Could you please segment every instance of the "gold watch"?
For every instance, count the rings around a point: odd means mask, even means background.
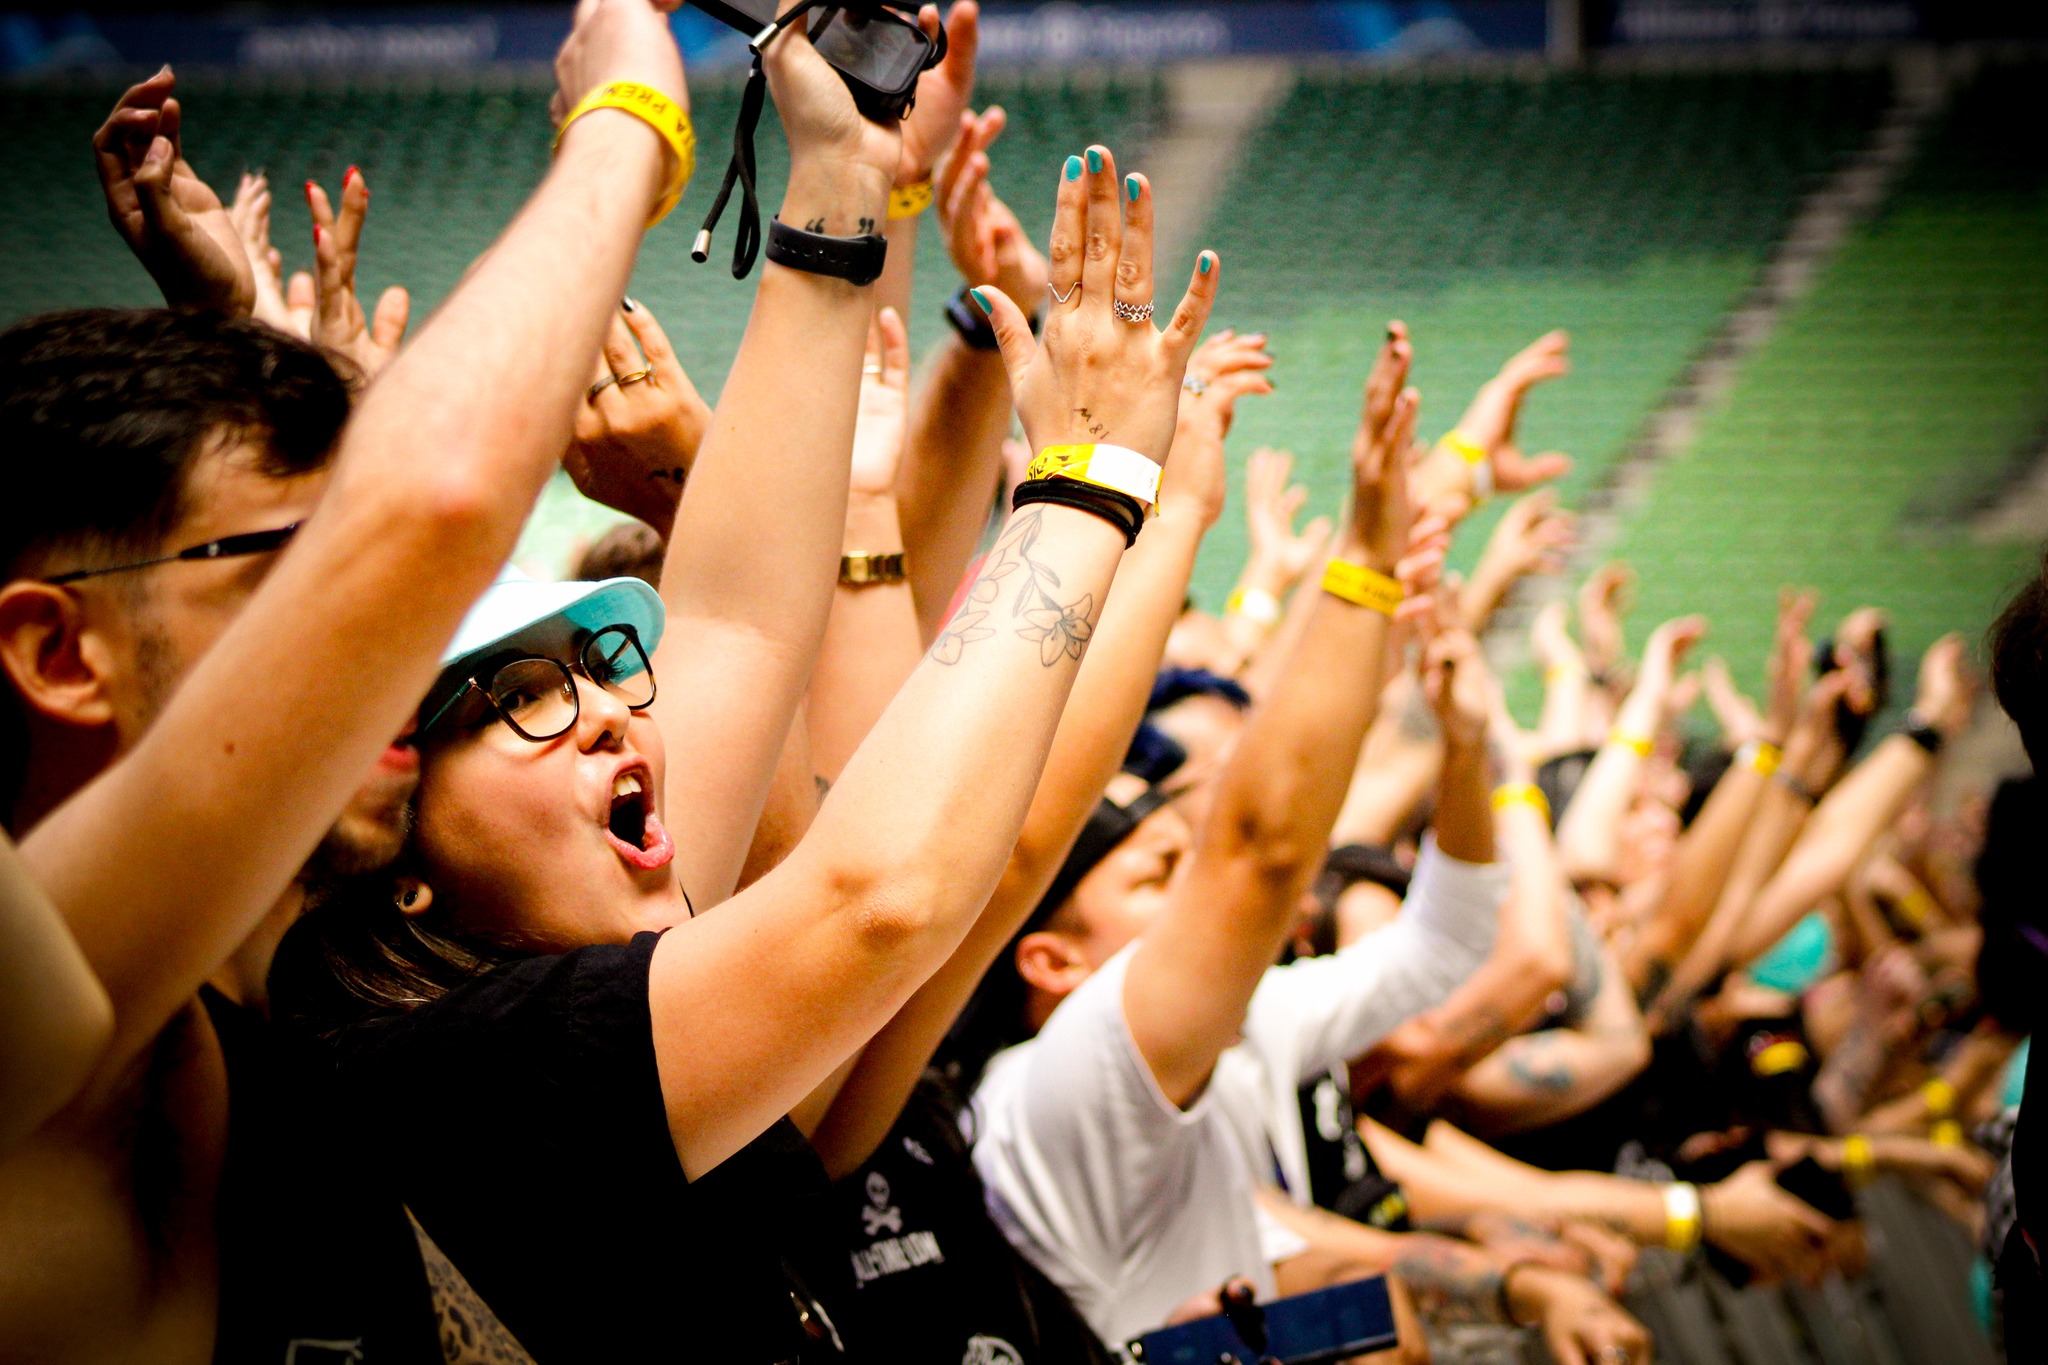
[[[842,554],[838,580],[841,585],[858,586],[898,583],[905,580],[904,553],[900,551],[888,553],[857,552]]]

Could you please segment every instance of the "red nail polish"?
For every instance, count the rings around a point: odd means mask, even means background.
[[[315,224],[313,232],[316,248],[324,242],[325,236],[325,229],[319,225]]]
[[[351,165],[344,174],[344,187],[346,187],[351,180],[359,176],[360,172],[356,166]]]
[[[315,187],[315,182],[309,179],[305,183],[305,193],[310,207],[313,193]]]

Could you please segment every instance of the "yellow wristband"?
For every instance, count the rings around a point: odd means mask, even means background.
[[[1157,463],[1135,451],[1112,444],[1049,446],[1033,459],[1026,472],[1026,479],[1066,478],[1113,490],[1137,499],[1148,510],[1157,501],[1161,471]]]
[[[1753,740],[1743,745],[1736,757],[1738,765],[1752,769],[1762,776],[1768,778],[1778,769],[1782,758],[1782,752],[1779,746],[1765,741]]]
[[[1954,1119],[1944,1119],[1933,1124],[1930,1133],[1930,1139],[1937,1147],[1952,1148],[1963,1146],[1963,1131],[1960,1124]]]
[[[1875,1174],[1875,1158],[1869,1139],[1861,1134],[1851,1134],[1844,1139],[1842,1154],[1842,1170],[1846,1183],[1853,1189],[1860,1189],[1867,1185]]]
[[[1272,594],[1260,588],[1236,588],[1226,601],[1226,614],[1240,615],[1260,625],[1269,627],[1277,622],[1283,613],[1282,603]]]
[[[1440,438],[1439,445],[1457,455],[1468,467],[1472,482],[1475,501],[1483,501],[1495,491],[1492,464],[1486,449],[1458,430],[1454,429]]]
[[[1343,600],[1391,617],[1404,599],[1405,592],[1398,580],[1363,566],[1334,558],[1327,566],[1321,584],[1324,591]]]
[[[1537,811],[1548,824],[1550,817],[1550,809],[1547,799],[1539,786],[1532,783],[1507,783],[1495,788],[1491,795],[1491,805],[1496,810],[1505,810],[1515,805],[1526,805]]]
[[[1940,1076],[1926,1081],[1920,1090],[1929,1117],[1933,1119],[1947,1118],[1953,1113],[1956,1097],[1953,1086]]]
[[[933,202],[935,195],[934,185],[930,175],[911,185],[893,187],[890,192],[887,213],[888,219],[893,221],[915,217],[924,212]]]
[[[1697,1248],[1702,1239],[1703,1223],[1700,1195],[1695,1185],[1680,1182],[1664,1186],[1663,1193],[1667,1216],[1666,1246],[1675,1253],[1688,1254]]]
[[[596,109],[613,108],[635,115],[655,129],[677,159],[676,173],[655,206],[646,226],[653,227],[677,205],[695,169],[694,133],[687,109],[654,88],[628,82],[614,82],[598,87],[577,103],[559,125],[553,146],[558,150],[564,133],[578,118]]]
[[[1609,741],[1622,746],[1645,758],[1652,754],[1654,747],[1653,739],[1646,736],[1628,734],[1617,728],[1610,733]]]

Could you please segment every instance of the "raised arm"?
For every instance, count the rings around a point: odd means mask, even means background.
[[[1459,606],[1465,628],[1477,634],[1484,632],[1502,603],[1522,577],[1560,572],[1564,554],[1574,543],[1575,527],[1572,515],[1557,508],[1554,491],[1542,488],[1517,500],[1499,520],[1474,570],[1459,593]]]
[[[1643,763],[1668,720],[1679,662],[1705,632],[1706,621],[1696,616],[1676,619],[1659,626],[1646,645],[1640,677],[1616,717],[1614,728],[1590,765],[1567,809],[1559,813],[1557,840],[1567,875],[1574,881],[1612,880],[1619,853],[1623,818],[1636,794]]]
[[[875,307],[873,289],[771,262],[764,263],[751,317],[678,508],[660,581],[669,624],[653,664],[663,683],[652,710],[670,744],[665,808],[691,814],[676,831],[678,876],[699,909],[729,897],[741,870],[786,736],[815,664],[835,590],[864,349]],[[769,44],[763,64],[791,146],[791,176],[778,218],[827,235],[855,237],[881,224],[900,153],[900,132],[861,118],[844,83],[812,47],[798,24]]]
[[[1253,659],[1281,619],[1288,596],[1320,556],[1332,528],[1327,517],[1315,518],[1297,534],[1293,523],[1309,497],[1306,485],[1289,485],[1294,458],[1290,451],[1261,448],[1251,453],[1245,471],[1245,511],[1248,553],[1222,617],[1225,632],[1239,660]],[[1226,332],[1218,335],[1235,344],[1237,338]],[[1244,339],[1263,347],[1264,337]],[[1261,350],[1258,358],[1271,363]]]
[[[1571,469],[1570,458],[1555,452],[1527,458],[1516,445],[1515,431],[1523,402],[1533,385],[1569,374],[1568,334],[1553,330],[1510,358],[1475,396],[1455,427],[1436,443],[1415,469],[1417,506],[1436,512],[1459,503],[1467,510],[1494,492],[1514,492],[1561,476]]]
[[[1639,990],[1654,978],[1660,986],[1690,948],[1713,911],[1770,779],[1777,769],[1797,711],[1802,682],[1811,666],[1811,647],[1804,633],[1816,602],[1813,593],[1782,592],[1768,677],[1768,714],[1758,718],[1753,734],[1734,737],[1740,747],[1695,820],[1678,841],[1672,874],[1658,902],[1624,953],[1624,971]]]
[[[1286,669],[1254,713],[1220,781],[1183,881],[1160,918],[1142,937],[1126,972],[1123,1006],[1132,1037],[1167,1099],[1184,1106],[1201,1092],[1219,1055],[1235,1041],[1253,993],[1292,925],[1299,896],[1320,866],[1356,755],[1377,704],[1385,661],[1389,613],[1320,592]],[[1404,338],[1385,342],[1368,383],[1365,418],[1355,449],[1352,517],[1339,542],[1338,559],[1383,578],[1395,574],[1411,528],[1404,454],[1412,434],[1419,399],[1403,387],[1412,351]]]
[[[373,762],[409,719],[463,613],[504,562],[539,490],[560,457],[609,312],[625,283],[648,213],[678,169],[656,129],[624,111],[598,110],[568,126],[550,174],[510,228],[354,412],[319,510],[130,755],[38,826],[23,844],[23,860],[63,913],[114,1003],[117,1034],[103,1066],[118,1066],[145,1044],[239,945],[286,888]],[[646,0],[595,0],[584,7],[557,64],[563,101],[614,79],[637,82],[683,98],[682,68],[663,13]],[[251,679],[262,679],[263,704],[251,705]]]
[[[736,898],[727,912],[702,916],[672,930],[655,954],[650,988],[658,1063],[678,1153],[693,1176],[717,1164],[789,1109],[879,1029],[957,946],[993,892],[1025,816],[1081,655],[1085,652],[1127,539],[1103,517],[1059,503],[1025,501],[995,543],[963,605],[853,757],[806,838],[781,866]],[[1181,373],[1212,301],[1220,267],[1207,252],[1165,331],[1115,318],[1111,300],[1148,301],[1152,287],[1149,218],[1125,225],[1113,159],[1099,147],[1066,162],[1051,257],[1070,303],[1055,308],[1037,345],[1021,308],[993,289],[984,291],[1032,448],[1109,442],[1160,461],[1172,441]],[[707,1000],[774,1000],[773,1010],[705,1008]]]
[[[112,1033],[113,1017],[109,999],[53,906],[18,860],[12,842],[0,833],[0,1158],[70,1099],[90,1075]]]
[[[1254,369],[1226,373],[1199,398],[1185,393],[1156,514],[1118,568],[1114,587],[1060,723],[1042,777],[997,889],[960,947],[865,1049],[859,1065],[812,1141],[835,1176],[859,1167],[887,1135],[936,1049],[983,976],[1039,903],[1124,756],[1144,710],[1165,644],[1185,595],[1201,539],[1222,511],[1225,481],[1223,443],[1238,396],[1270,388]],[[1150,215],[1150,191],[1140,180],[1141,196],[1128,211],[1135,218]]]

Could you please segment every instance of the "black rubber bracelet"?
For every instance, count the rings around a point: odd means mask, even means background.
[[[1134,543],[1142,527],[1145,513],[1142,504],[1128,494],[1071,479],[1047,478],[1024,481],[1016,487],[1012,502],[1013,511],[1035,503],[1048,503],[1091,513],[1107,521],[1125,535],[1127,548]]]
[[[1907,737],[1931,756],[1939,757],[1947,740],[1943,733],[1916,711],[1909,711],[1900,726],[1899,732]]]
[[[1000,350],[990,317],[968,297],[968,287],[964,285],[959,292],[948,298],[943,310],[946,319],[969,349],[991,352]],[[1034,336],[1039,334],[1043,319],[1037,314],[1030,316],[1030,327]]]
[[[887,251],[887,239],[876,232],[856,237],[833,237],[792,228],[776,219],[770,225],[765,251],[767,260],[792,269],[845,280],[858,286],[870,285],[883,274]]]

